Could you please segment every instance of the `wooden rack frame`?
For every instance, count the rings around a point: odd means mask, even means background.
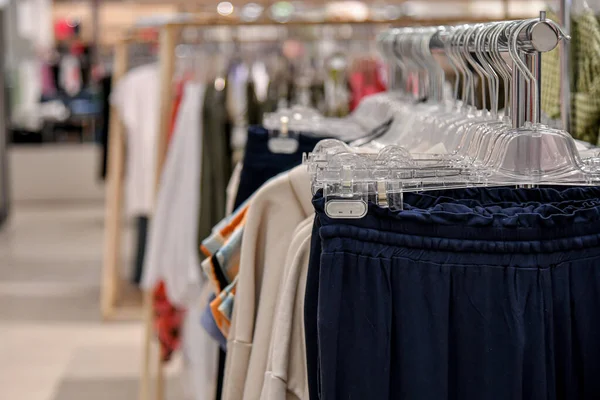
[[[123,213],[124,185],[123,179],[125,170],[125,128],[117,110],[111,105],[111,117],[109,123],[109,141],[106,182],[104,250],[101,292],[101,315],[106,320],[139,318],[139,308],[134,305],[120,305],[122,298],[122,289],[124,285],[120,275]],[[128,46],[133,43],[138,43],[143,40],[132,36],[120,40],[114,49],[114,58],[112,76],[112,87],[116,86],[121,78],[126,74],[129,67],[128,52]]]
[[[160,103],[159,129],[157,143],[155,178],[155,189],[157,193],[161,173],[167,153],[169,126],[174,91],[172,83],[175,70],[175,50],[181,28],[195,27],[200,28],[255,26],[280,26],[289,27],[337,25],[431,26],[473,22],[489,22],[480,18],[416,19],[404,18],[388,21],[373,20],[355,21],[348,20],[306,21],[293,21],[283,24],[270,21],[243,22],[235,18],[211,18],[199,17],[180,21],[175,21],[153,27],[159,29]],[[125,153],[124,127],[116,109],[112,109],[109,130],[110,137],[106,194],[104,258],[102,278],[101,307],[102,316],[106,319],[127,319],[140,318],[140,308],[119,308],[119,300],[122,286],[120,270],[123,218],[123,184]],[[153,338],[152,320],[153,316],[151,291],[146,291],[143,297],[144,341],[144,350],[140,392],[140,400],[148,400],[152,397],[158,400],[164,399],[164,370],[158,354],[156,358],[152,356]],[[127,46],[132,43],[139,43],[145,39],[133,36],[122,40],[116,46],[113,73],[113,88],[126,73],[128,68],[128,55]],[[156,364],[157,375],[152,389],[152,364]],[[145,26],[138,28],[149,28]]]

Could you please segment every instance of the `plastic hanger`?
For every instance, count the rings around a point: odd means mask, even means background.
[[[576,149],[575,142],[567,132],[548,128],[539,123],[538,98],[539,81],[520,58],[524,50],[519,43],[520,34],[531,30],[540,22],[552,28],[560,39],[565,39],[558,26],[541,18],[493,26],[487,25],[459,28],[451,38],[452,55],[463,70],[463,97],[473,97],[472,83],[465,67],[467,61],[482,74],[482,85],[489,87],[493,104],[492,109],[497,111],[498,80],[496,70],[506,79],[508,69],[499,58],[499,41],[508,39],[508,51],[514,63],[514,72],[517,79],[521,73],[530,90],[526,109],[531,110],[524,125],[513,129],[490,129],[475,137],[494,140],[478,140],[480,148],[476,154],[478,162],[473,162],[451,165],[440,163],[436,159],[422,160],[398,144],[386,146],[376,153],[363,153],[361,149],[352,148],[334,140],[321,142],[312,154],[305,159],[313,178],[313,188],[322,188],[326,200],[326,211],[331,217],[352,218],[360,217],[366,210],[367,202],[372,201],[383,207],[403,207],[402,194],[408,191],[481,186],[518,185],[529,187],[540,184],[555,185],[600,185],[600,161],[597,157],[582,159]],[[474,44],[476,48],[477,61],[465,54]],[[514,93],[512,99],[513,104],[520,99]],[[480,153],[485,148],[488,152]],[[464,59],[458,58],[459,53]]]

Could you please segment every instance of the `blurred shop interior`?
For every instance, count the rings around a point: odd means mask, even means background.
[[[202,259],[220,261],[203,239],[229,240],[221,230],[239,216],[253,192],[303,161],[318,141],[299,135],[288,150],[288,131],[310,131],[320,121],[351,121],[365,100],[402,87],[416,103],[427,102],[434,79],[418,73],[402,76],[401,68],[419,68],[431,61],[408,52],[409,64],[397,66],[382,49],[382,35],[394,28],[450,26],[538,18],[543,9],[549,19],[559,21],[566,5],[570,10],[571,60],[572,117],[565,119],[558,48],[540,58],[542,122],[568,131],[587,152],[599,144],[600,104],[595,77],[600,70],[600,1],[476,0],[219,1],[203,0],[0,0],[0,77],[3,86],[0,92],[0,356],[6,360],[0,371],[12,400],[121,400],[308,399],[307,394],[282,396],[275,383],[269,396],[252,387],[245,393],[227,372],[225,351],[233,306],[206,322],[206,307],[232,299],[237,278],[217,276],[221,289],[207,296],[209,283],[197,289],[197,281],[212,281]],[[510,107],[509,80],[496,76],[488,92],[480,71],[469,65],[458,73],[451,60],[436,56],[445,78],[435,89],[448,101],[469,96],[470,106],[497,113]],[[270,140],[274,132],[284,132],[282,142],[269,142],[268,151],[284,156],[244,177],[245,160],[250,158],[257,130]],[[217,333],[202,342],[192,339],[206,332],[208,322]],[[269,232],[258,231],[262,241],[280,235],[275,227]],[[381,107],[368,112],[374,125]],[[393,125],[390,119],[368,132]],[[472,91],[463,76],[473,74]],[[511,60],[504,52],[495,62]],[[183,186],[202,188],[193,194]],[[291,242],[291,232],[281,240]]]
[[[134,31],[147,39],[129,47],[129,68],[153,62],[157,57],[158,24],[171,18],[183,19],[201,15],[222,15],[241,22],[264,20],[274,23],[265,29],[229,27],[185,30],[190,42],[205,43],[200,46],[178,46],[178,76],[185,75],[187,69],[202,68],[205,58],[218,59],[219,68],[227,69],[241,58],[247,65],[258,64],[255,74],[275,74],[278,54],[282,49],[295,68],[305,72],[309,80],[322,81],[324,63],[340,60],[343,68],[354,65],[354,54],[377,54],[374,43],[377,28],[371,25],[348,25],[311,28],[285,28],[286,22],[339,20],[358,21],[404,20],[429,22],[459,21],[462,17],[470,21],[530,17],[546,6],[542,1],[496,1],[442,0],[438,2],[410,1],[395,2],[371,1],[314,2],[310,1],[241,3],[198,1],[25,0],[7,1],[3,9],[4,41],[4,102],[6,142],[11,145],[11,151],[1,150],[3,164],[11,157],[11,168],[3,168],[0,215],[7,215],[8,202],[67,201],[102,201],[104,193],[102,183],[106,169],[110,82],[116,44]],[[346,106],[334,111],[336,99],[328,95],[326,99],[320,99],[320,108],[330,114],[343,113]],[[287,98],[296,101],[291,94]]]

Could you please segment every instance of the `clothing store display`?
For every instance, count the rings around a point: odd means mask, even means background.
[[[111,95],[111,104],[117,109],[126,129],[126,147],[127,153],[125,169],[126,173],[125,197],[127,214],[131,216],[138,215],[150,215],[153,209],[154,197],[154,176],[159,103],[159,76],[158,65],[153,64],[141,66],[130,71],[114,86]]]
[[[377,34],[377,46],[391,71],[386,93],[381,63],[367,52],[361,55],[332,51],[325,59],[285,60],[275,68],[236,53],[218,75],[198,84],[196,75],[183,85],[183,97],[174,99],[173,136],[162,173],[150,231],[143,280],[144,288],[155,288],[158,335],[164,361],[180,348],[190,369],[194,400],[336,400],[340,399],[457,400],[595,399],[600,397],[600,342],[600,324],[594,317],[600,308],[600,184],[600,157],[596,147],[574,140],[569,133],[540,124],[538,116],[540,72],[534,63],[519,63],[519,54],[547,51],[546,45],[564,40],[557,25],[543,18],[438,28],[394,28]],[[594,94],[595,58],[593,51],[582,57],[578,78],[580,93]],[[444,67],[449,60],[462,68],[454,82],[461,93],[448,88]],[[528,77],[527,97],[513,95],[512,77]],[[574,29],[595,48],[592,21]],[[591,133],[592,118],[582,117],[577,123]],[[232,153],[243,143],[243,159],[238,163]],[[508,52],[513,65],[503,62]]]

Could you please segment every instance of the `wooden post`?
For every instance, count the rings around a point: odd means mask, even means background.
[[[177,26],[168,24],[161,27],[160,40],[160,50],[159,54],[160,66],[160,97],[161,101],[160,108],[160,128],[157,143],[157,150],[155,184],[156,194],[158,191],[161,175],[167,153],[169,132],[174,95],[173,80],[175,72],[175,50],[179,29]]]
[[[111,106],[111,117],[109,123],[109,146],[106,185],[105,214],[105,226],[104,253],[101,294],[101,311],[104,319],[112,318],[118,301],[121,282],[120,273],[121,244],[123,212],[123,179],[125,155],[124,134],[124,126],[117,110]],[[128,65],[128,58],[127,41],[120,41],[115,48],[114,64],[112,78],[112,84],[114,88],[127,71]]]
[[[510,18],[510,0],[504,0],[502,1],[503,7],[503,17],[506,21],[507,20]]]
[[[168,141],[173,99],[173,78],[175,70],[175,48],[179,29],[174,25],[167,24],[161,27],[159,43],[160,49],[159,55],[160,71],[160,92],[159,129],[157,140],[157,147],[155,171],[155,193],[158,193],[161,175],[168,148]],[[150,289],[144,295],[144,320],[145,324],[144,335],[144,351],[142,381],[140,395],[140,400],[146,400],[150,398],[151,364],[152,366],[153,320],[152,290]],[[164,400],[164,371],[162,359],[158,350],[157,377],[154,397],[158,400]]]

